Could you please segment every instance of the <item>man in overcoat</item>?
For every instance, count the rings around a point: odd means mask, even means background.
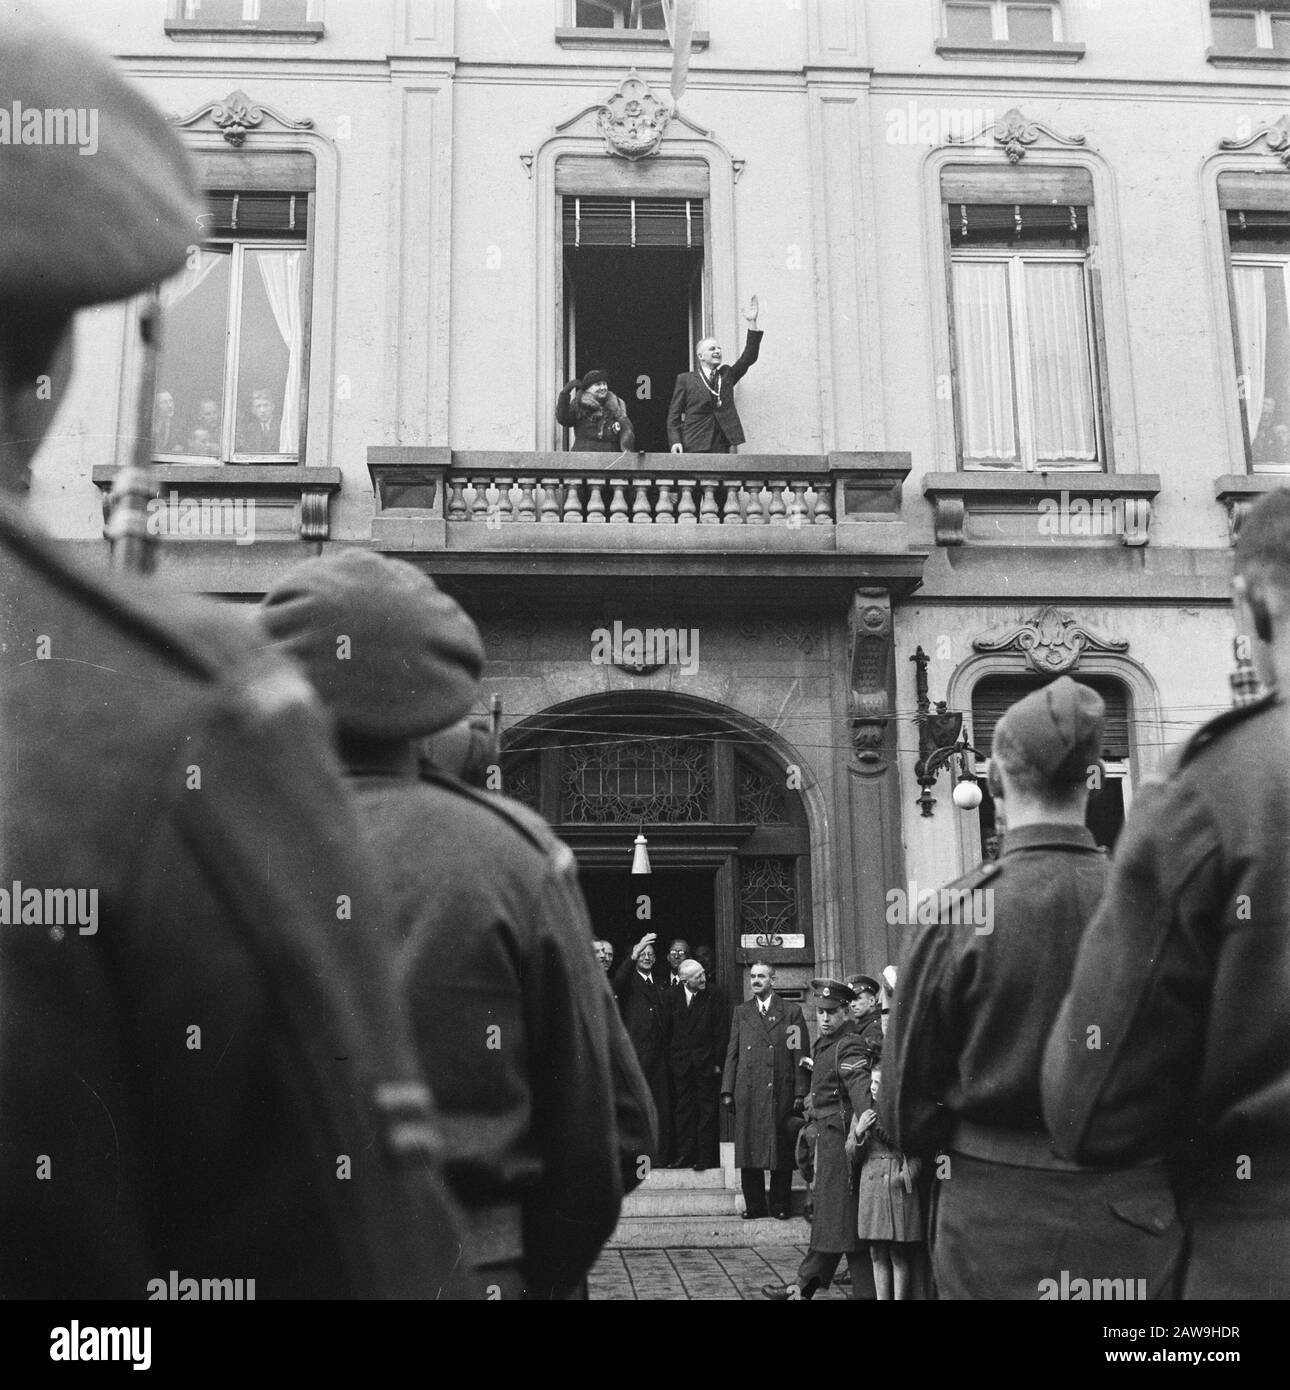
[[[656,934],[651,932],[642,937],[614,973],[612,983],[624,1024],[654,1102],[657,1115],[658,1143],[651,1157],[655,1167],[671,1165],[673,1155],[672,1090],[668,1064],[669,1016],[666,1006],[666,987],[656,968]]]
[[[871,1062],[861,1044],[849,1007],[856,996],[846,984],[829,978],[813,979],[819,1034],[812,1049],[811,1114],[817,1133],[814,1159],[813,1216],[810,1245],[793,1285],[763,1285],[762,1294],[775,1302],[810,1298],[829,1285],[844,1254],[851,1274],[853,1299],[873,1294],[872,1266],[857,1237],[857,1192],[845,1143],[854,1118],[870,1106]]]
[[[714,338],[706,338],[696,344],[697,370],[678,374],[667,418],[668,437],[672,453],[729,453],[746,439],[734,400],[734,387],[758,358],[762,333],[757,330],[758,302],[755,294],[744,316],[749,325],[744,351],[733,365],[723,365],[723,351]]]
[[[722,1102],[733,1116],[735,1163],[740,1169],[746,1220],[767,1217],[766,1171],[770,1173],[769,1214],[780,1220],[788,1217],[795,1148],[787,1126],[794,1113],[800,1114],[807,1085],[805,1069],[798,1065],[809,1049],[809,1039],[800,1006],[784,1001],[774,989],[775,970],[767,961],[754,961],[748,968],[752,997],[734,1009],[722,1080]]]
[[[718,1159],[718,1099],[726,1025],[720,1004],[707,990],[706,972],[698,960],[685,960],[680,967],[680,984],[666,992],[665,1003],[669,1016],[668,1058],[674,1093],[675,1167],[691,1167],[700,1171],[716,1166]]]
[[[1100,765],[1104,706],[1096,692],[1063,676],[1011,706],[995,729],[989,777],[1008,824],[1003,853],[939,895],[937,919],[910,928],[885,1048],[880,1108],[894,1145],[907,1155],[929,1156],[940,1147],[949,1161],[934,1186],[930,1249],[938,1298],[1040,1300],[1076,1280],[1129,1280],[1135,1297],[1169,1297],[1182,1234],[1167,1174],[1157,1152],[1145,1152],[1138,1166],[1081,1167],[1054,1153],[1041,1111],[1040,1072],[1044,1045],[1061,1004],[1083,933],[1106,886],[1106,860],[1084,823],[1089,790]]]
[[[1182,1205],[1188,1240],[1180,1295],[1187,1299],[1290,1298],[1290,844],[1290,727],[1284,697],[1274,696],[1220,715],[1192,736],[1170,778],[1140,791],[1120,840],[1106,893],[1084,937],[1068,994],[1047,1044],[1043,1079],[1044,1110],[1059,1154],[1082,1162],[1136,1164],[1165,1149],[1185,1182]],[[1240,621],[1261,678],[1271,689],[1290,689],[1290,490],[1269,493],[1249,511],[1237,536],[1235,589]]]

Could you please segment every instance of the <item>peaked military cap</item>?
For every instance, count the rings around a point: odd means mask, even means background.
[[[392,740],[417,738],[447,728],[469,711],[476,697],[485,655],[476,626],[463,610],[417,567],[361,549],[353,548],[298,564],[267,591],[260,608],[261,626],[300,664],[343,731],[367,737]]]
[[[849,976],[846,983],[858,994],[862,992],[869,992],[878,995],[881,991],[878,982],[871,977],[863,975]]]
[[[818,978],[812,980],[811,984],[817,998],[817,1002],[826,1001],[837,1008],[855,1001],[855,993],[846,983],[830,978]]]
[[[1100,755],[1105,704],[1096,691],[1063,675],[1009,707],[996,725],[995,740],[1002,739],[1043,776],[1082,779],[1090,760],[1096,761]]]
[[[182,269],[189,246],[200,239],[198,217],[202,210],[191,163],[179,138],[148,99],[121,75],[110,59],[11,0],[0,0],[0,306],[68,310],[130,296]]]

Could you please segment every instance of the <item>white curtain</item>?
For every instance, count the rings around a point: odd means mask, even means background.
[[[303,252],[296,250],[287,252],[262,251],[255,254],[268,301],[279,332],[288,350],[288,363],[283,398],[279,437],[279,452],[295,453],[297,448],[303,352],[302,311],[300,299],[300,286]]]
[[[955,262],[953,270],[955,321],[958,351],[962,451],[965,459],[1013,463],[1018,460],[1014,414],[1013,378],[1008,301],[1008,266],[1004,263]]]
[[[1031,262],[1024,264],[1034,433],[1037,463],[1096,459],[1095,418],[1083,265],[1068,263]]]
[[[1266,385],[1267,353],[1267,275],[1271,273],[1265,266],[1233,265],[1232,273],[1238,325],[1238,354],[1251,443],[1256,438],[1262,416]]]

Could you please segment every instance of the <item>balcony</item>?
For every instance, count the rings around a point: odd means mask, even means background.
[[[460,452],[441,448],[373,447],[367,454],[377,504],[371,530],[376,550],[434,558],[435,574],[514,575],[520,560],[525,574],[574,579],[591,575],[692,583],[770,577],[791,585],[868,577],[909,590],[918,584],[924,554],[911,552],[900,512],[901,488],[911,466],[907,453],[854,453],[765,455]]]

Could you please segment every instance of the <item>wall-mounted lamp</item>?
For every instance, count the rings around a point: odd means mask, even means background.
[[[919,729],[919,756],[913,770],[922,790],[916,802],[925,817],[932,817],[935,801],[930,791],[941,772],[948,768],[953,778],[957,767],[957,776],[952,794],[953,803],[962,810],[973,810],[981,804],[982,794],[978,781],[970,769],[966,755],[981,756],[969,742],[963,729],[963,714],[948,710],[946,701],[938,701],[934,710],[928,695],[927,669],[929,658],[920,645],[910,659],[916,663],[917,722]]]
[[[631,871],[632,875],[648,875],[652,873],[648,852],[648,843],[643,831],[643,823],[639,828],[633,844],[633,855]]]

